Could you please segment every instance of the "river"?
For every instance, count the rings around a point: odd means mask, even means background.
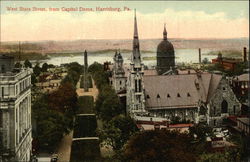
[[[177,64],[180,63],[198,63],[199,60],[198,49],[175,49],[175,54],[176,58],[175,61]],[[52,57],[49,59],[40,61],[40,63],[42,63],[46,62],[49,64],[58,65],[73,62],[79,62],[77,63],[82,64],[84,63],[84,59],[83,55],[81,56],[77,55],[79,56],[64,56]],[[103,63],[107,61],[113,62],[113,60],[114,52],[111,52],[107,53],[99,54],[89,53],[88,56],[88,63],[89,65],[95,62],[95,61],[99,63]],[[207,49],[203,49],[201,53],[202,60],[207,57],[210,62],[211,60],[217,56],[211,55],[206,55],[207,53],[211,51],[212,50]],[[156,64],[156,60],[154,59],[143,59],[143,63],[148,66],[155,66]],[[141,57],[144,58],[148,58],[155,57],[157,53],[153,53],[147,52],[145,53],[141,52]],[[130,61],[131,53],[121,53],[123,57],[124,61],[124,63],[130,63]]]

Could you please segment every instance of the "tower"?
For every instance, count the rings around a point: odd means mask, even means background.
[[[88,77],[87,79],[88,76],[87,73],[88,67],[87,52],[85,49],[84,56],[84,91],[87,92],[88,92],[88,83],[87,85],[88,81]]]
[[[112,79],[112,83],[115,90],[117,92],[123,89],[125,89],[126,85],[126,81],[125,72],[123,68],[123,58],[119,50],[119,54],[116,50],[113,60],[114,58],[114,65]]]
[[[163,35],[163,39],[160,43],[157,48],[157,71],[158,75],[161,75],[169,71],[170,70],[175,68],[175,57],[174,48],[171,42],[168,41],[167,34],[166,25],[164,25]]]
[[[138,30],[137,25],[136,12],[135,11],[134,24],[133,48],[133,51],[131,57],[130,69],[127,82],[127,111],[130,115],[134,115],[136,113],[144,113],[145,111],[145,104],[144,89],[143,80],[144,70],[144,66],[142,62],[141,61],[140,48],[139,43]]]

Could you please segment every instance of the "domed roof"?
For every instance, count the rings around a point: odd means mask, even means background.
[[[167,53],[168,57],[170,54],[170,56],[174,56],[174,48],[171,42],[168,41],[167,37],[167,33],[165,25],[164,24],[163,39],[159,44],[157,48],[157,56],[166,56]]]
[[[157,48],[157,54],[158,52],[163,53],[169,52],[172,51],[170,52],[174,51],[174,47],[173,47],[172,43],[167,40],[164,40],[160,42]]]

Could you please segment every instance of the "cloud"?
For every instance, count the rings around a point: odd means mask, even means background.
[[[133,32],[133,21],[134,13],[126,11],[118,12],[105,11],[101,12],[81,12],[77,13],[60,11],[58,12],[14,12],[3,14],[1,16],[1,41],[22,41],[45,40],[64,40],[87,39],[131,39]],[[139,34],[140,39],[156,38],[162,38],[163,25],[166,23],[169,38],[229,38],[248,37],[249,33],[249,20],[245,18],[228,19],[224,12],[219,12],[212,14],[208,14],[202,11],[176,11],[172,9],[166,9],[164,12],[160,13],[143,14],[138,11],[137,15]]]

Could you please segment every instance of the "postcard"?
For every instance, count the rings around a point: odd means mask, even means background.
[[[249,1],[83,1],[18,1],[2,0],[1,4],[0,25],[0,162],[15,161],[35,161],[71,162],[94,161],[169,161],[173,162],[188,161],[246,161],[250,158],[248,154],[250,148],[249,133],[249,11]]]

